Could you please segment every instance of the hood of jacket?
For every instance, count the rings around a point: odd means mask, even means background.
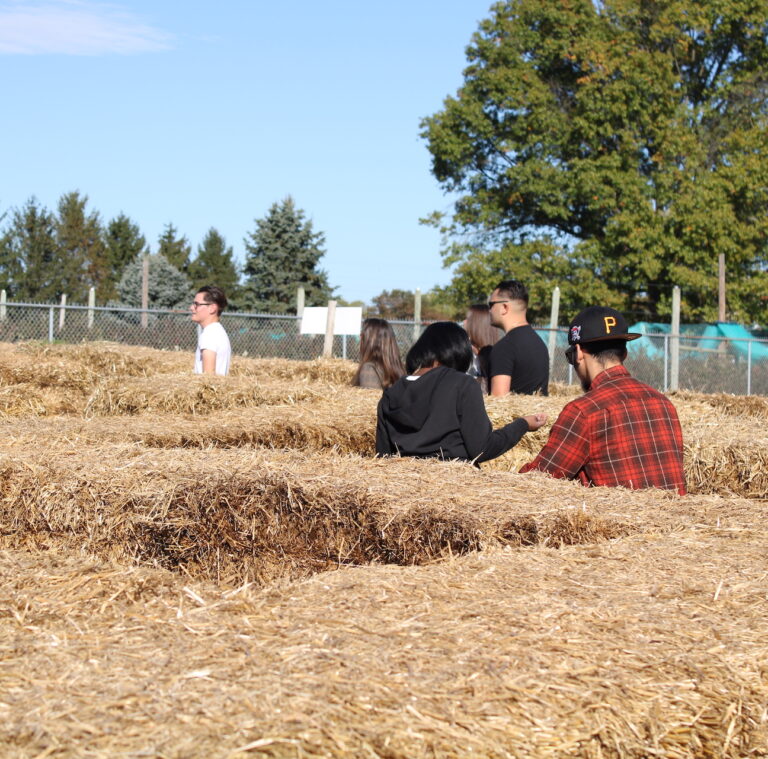
[[[382,399],[385,411],[390,421],[398,428],[403,431],[416,431],[422,428],[432,408],[432,399],[446,373],[456,371],[450,368],[439,366],[427,372],[414,380],[403,377],[386,391]]]

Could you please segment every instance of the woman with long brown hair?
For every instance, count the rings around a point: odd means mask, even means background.
[[[500,331],[491,324],[489,307],[485,304],[471,305],[467,313],[464,327],[469,337],[473,353],[473,361],[468,373],[476,378],[481,385],[484,393],[489,392],[489,357],[492,347],[501,337]]]
[[[377,318],[366,318],[363,323],[360,338],[360,364],[351,384],[359,387],[383,389],[388,387],[405,374],[405,371],[392,327],[385,319]]]

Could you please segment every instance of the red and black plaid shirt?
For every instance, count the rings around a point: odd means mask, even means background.
[[[522,467],[521,472],[540,470],[560,478],[579,478],[583,485],[620,486],[635,489],[654,487],[678,491],[682,496],[686,493],[683,466],[682,432],[676,410],[671,402],[661,393],[634,379],[621,364],[601,372],[594,380],[588,392],[565,406],[552,428],[548,441],[535,460]]]

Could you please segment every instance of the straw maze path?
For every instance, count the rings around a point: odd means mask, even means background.
[[[765,399],[686,395],[673,397],[683,421],[690,496],[592,489],[514,471],[540,447],[547,430],[526,437],[516,450],[479,472],[461,464],[371,458],[376,394],[346,386],[353,367],[343,362],[237,361],[234,375],[221,381],[191,378],[186,355],[107,345],[56,347],[27,345],[0,348],[0,574],[0,756],[199,756],[546,757],[768,756],[768,577],[766,531]],[[544,410],[553,419],[572,391],[564,388],[551,398],[489,401],[489,414],[499,424],[520,413]]]

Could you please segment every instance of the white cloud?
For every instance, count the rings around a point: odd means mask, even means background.
[[[169,49],[173,36],[145,24],[118,6],[80,0],[53,0],[48,2],[0,2],[0,54],[11,55],[57,54],[72,55],[134,54]]]

